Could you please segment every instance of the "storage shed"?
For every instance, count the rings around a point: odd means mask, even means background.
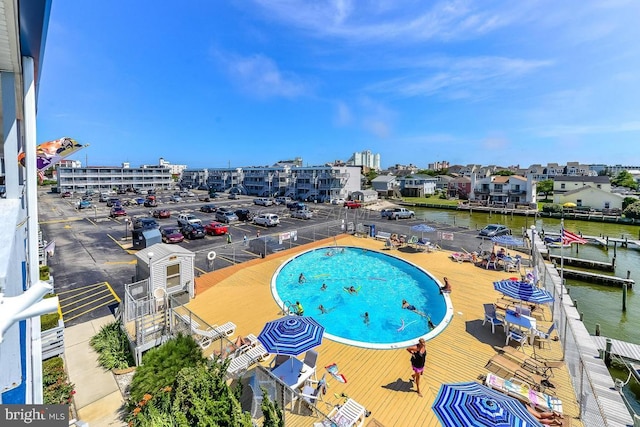
[[[378,193],[376,190],[372,190],[363,190],[355,191],[351,193],[351,199],[356,200],[360,202],[365,204],[369,204],[374,203],[378,201]]]
[[[194,298],[194,263],[195,253],[178,245],[159,243],[139,251],[135,255],[137,259],[136,276],[137,281],[148,279],[149,285],[149,294],[159,298],[165,295],[171,295],[188,292],[190,298]]]

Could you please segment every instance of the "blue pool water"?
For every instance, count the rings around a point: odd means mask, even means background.
[[[426,271],[401,259],[383,253],[352,247],[332,247],[315,249],[301,254],[289,260],[276,271],[272,280],[272,292],[280,307],[299,301],[304,306],[304,315],[311,316],[325,327],[325,337],[341,342],[363,347],[384,349],[414,345],[419,337],[431,338],[441,332],[451,320],[452,308],[448,295],[442,296],[439,291],[440,283]],[[426,317],[402,308],[403,299],[416,306]],[[357,294],[351,294],[344,289],[353,286],[358,290]],[[319,305],[323,305],[328,310],[327,314],[320,314]],[[300,284],[298,279],[302,272],[307,282]],[[370,322],[366,325],[363,315],[368,311]],[[430,327],[428,317],[436,328]],[[320,290],[324,283],[327,290]]]

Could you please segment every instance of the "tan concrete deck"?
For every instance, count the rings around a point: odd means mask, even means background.
[[[319,348],[318,373],[322,375],[325,366],[335,362],[348,381],[345,385],[329,378],[329,391],[318,407],[326,412],[339,400],[334,394],[346,393],[373,413],[366,423],[388,427],[427,426],[440,425],[431,408],[441,383],[476,381],[480,375],[486,374],[485,364],[496,352],[494,346],[503,347],[506,337],[500,326],[493,336],[489,325],[481,326],[484,315],[482,304],[496,301],[500,294],[493,290],[493,281],[510,277],[513,273],[497,272],[476,267],[469,263],[457,263],[450,260],[448,252],[415,253],[393,250],[393,254],[425,268],[438,278],[448,277],[453,289],[451,296],[454,309],[453,321],[444,332],[427,343],[427,365],[421,382],[423,397],[418,396],[409,380],[411,376],[410,357],[404,349],[386,350],[371,350],[344,345],[326,339]],[[281,312],[271,295],[269,286],[272,275],[278,266],[298,251],[294,249],[204,275],[196,279],[197,296],[187,307],[211,325],[232,320],[238,327],[237,334],[259,334],[265,322],[280,317]],[[582,423],[575,418],[578,414],[578,408],[567,368],[554,369],[555,376],[551,378],[558,396],[563,402],[565,417],[573,417],[572,425],[580,427]],[[345,236],[338,238],[338,244],[363,247],[382,251],[383,241]],[[310,426],[318,419],[286,413],[287,426]],[[557,359],[561,356],[560,342],[552,342],[552,349],[537,350],[537,354],[552,359]],[[333,245],[333,238],[304,247]],[[543,322],[538,328],[545,331],[548,324]],[[529,346],[525,351],[532,352]]]

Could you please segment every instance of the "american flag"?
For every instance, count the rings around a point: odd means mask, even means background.
[[[41,182],[42,182],[46,179],[45,175],[43,171],[38,170],[38,176]]]
[[[576,243],[583,244],[587,243],[587,240],[586,240],[580,236],[574,233],[570,232],[562,227],[561,232],[563,244],[567,244]]]

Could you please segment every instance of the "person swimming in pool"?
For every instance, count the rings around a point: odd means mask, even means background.
[[[304,309],[302,305],[299,301],[297,301],[294,307],[295,311],[295,314],[299,316],[303,316],[304,312]]]
[[[353,286],[349,286],[351,287],[345,287],[344,289],[351,294],[358,294],[358,289],[357,289]]]
[[[366,325],[369,326],[370,322],[369,313],[367,312],[365,312],[362,317],[363,317],[363,320]]]
[[[300,273],[298,280],[299,284],[302,284],[306,282],[306,278],[303,273]]]
[[[318,307],[318,310],[319,308],[321,314],[325,314],[329,312],[328,311],[321,303]]]
[[[325,283],[323,283],[320,289],[320,290],[324,291],[328,288],[327,287]]]
[[[431,320],[430,316],[423,312],[419,310],[413,305],[409,303],[405,300],[403,298],[402,303],[402,308],[405,309],[409,310],[417,314],[426,318],[427,318],[429,327],[434,330],[435,326]]]
[[[418,309],[413,305],[410,304],[405,300],[403,298],[402,303],[402,307],[403,309],[407,309],[411,311],[415,311]]]

